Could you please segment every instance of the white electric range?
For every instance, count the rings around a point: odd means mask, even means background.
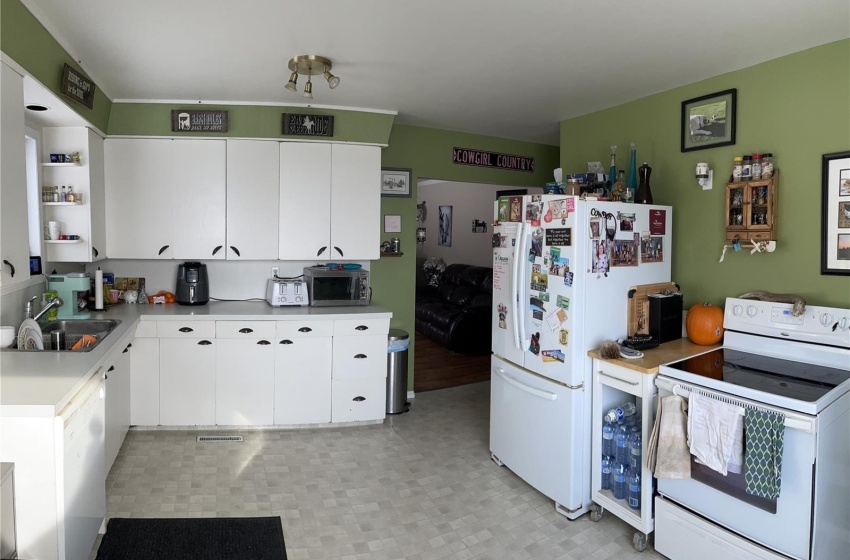
[[[807,305],[803,314],[794,317],[792,305],[733,298],[726,299],[723,347],[680,362],[661,366],[656,381],[660,398],[674,394],[687,398],[692,391],[735,405],[784,414],[785,422],[779,496],[771,500],[746,493],[745,473],[722,475],[692,460],[692,478],[684,480],[659,479],[656,503],[655,549],[673,560],[712,560],[720,558],[776,560],[785,559],[815,560],[845,557],[850,547],[850,310]]]

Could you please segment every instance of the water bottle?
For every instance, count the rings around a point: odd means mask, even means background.
[[[614,457],[604,456],[603,455],[601,465],[601,488],[611,490],[611,477],[613,458]]]
[[[631,436],[630,443],[630,451],[629,455],[630,459],[630,469],[634,472],[640,472],[642,468],[642,439],[640,434],[636,433]]]
[[[616,431],[615,444],[616,442],[615,458],[616,462],[626,465],[629,465],[629,435],[628,428],[624,425],[620,425]]]
[[[605,420],[611,422],[616,422],[634,414],[636,410],[636,405],[632,402],[627,402],[620,406],[608,411],[605,416]]]
[[[626,480],[629,473],[627,466],[619,462],[612,470],[612,475],[611,473],[613,491],[614,497],[618,499],[625,499],[627,491],[627,482]]]
[[[605,456],[615,456],[615,445],[614,441],[615,431],[614,424],[606,421],[602,429],[602,454]]]
[[[631,471],[627,477],[627,486],[628,488],[627,492],[628,496],[627,499],[629,507],[633,509],[640,509],[641,493],[641,484],[639,472]]]

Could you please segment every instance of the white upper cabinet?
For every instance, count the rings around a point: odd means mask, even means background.
[[[278,259],[279,191],[280,162],[279,141],[233,140],[227,139],[227,254],[227,260],[274,260]]]
[[[380,151],[379,147],[341,144],[305,143],[284,143],[280,146],[280,259],[301,260],[323,259],[366,260],[379,258],[380,236]]]
[[[23,81],[22,76],[4,64],[0,64],[2,71],[0,78],[0,118],[2,122],[0,144],[0,283],[5,286],[29,280],[29,252],[27,200],[25,131]]]

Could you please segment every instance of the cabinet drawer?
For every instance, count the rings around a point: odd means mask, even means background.
[[[334,320],[334,336],[364,336],[380,334],[386,336],[389,329],[389,319],[348,319],[344,320]]]
[[[330,320],[319,321],[313,320],[304,320],[302,321],[281,321],[277,322],[276,333],[278,338],[326,337],[334,336],[334,322]]]
[[[215,321],[203,321],[188,320],[184,321],[157,321],[157,337],[162,338],[215,338],[216,334]]]
[[[140,320],[137,325],[135,335],[136,338],[157,338],[157,322],[151,321]]]
[[[335,336],[333,340],[333,379],[342,379],[385,378],[387,367],[387,339],[386,335],[373,336],[343,337]]]
[[[654,375],[643,374],[637,371],[622,367],[603,360],[593,360],[601,383],[635,395],[641,395],[647,379],[654,379]]]
[[[238,339],[271,339],[275,337],[275,321],[215,321],[215,334],[216,338]]]
[[[332,381],[332,422],[349,422],[381,419],[385,418],[386,402],[386,379],[349,379]]]

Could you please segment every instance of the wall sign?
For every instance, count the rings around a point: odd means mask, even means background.
[[[171,114],[172,128],[172,132],[228,132],[228,111],[216,110],[172,110]]]
[[[282,116],[283,127],[282,134],[287,135],[310,136],[323,136],[328,137],[333,136],[334,117],[327,115],[285,114],[284,114]]]
[[[453,150],[452,160],[453,164],[467,165],[528,172],[534,172],[534,158],[521,156],[454,147]]]
[[[545,244],[551,247],[571,246],[571,228],[553,228],[545,230]]]
[[[95,90],[95,85],[93,81],[81,74],[69,65],[65,63],[62,73],[61,89],[60,90],[62,94],[92,109]]]

